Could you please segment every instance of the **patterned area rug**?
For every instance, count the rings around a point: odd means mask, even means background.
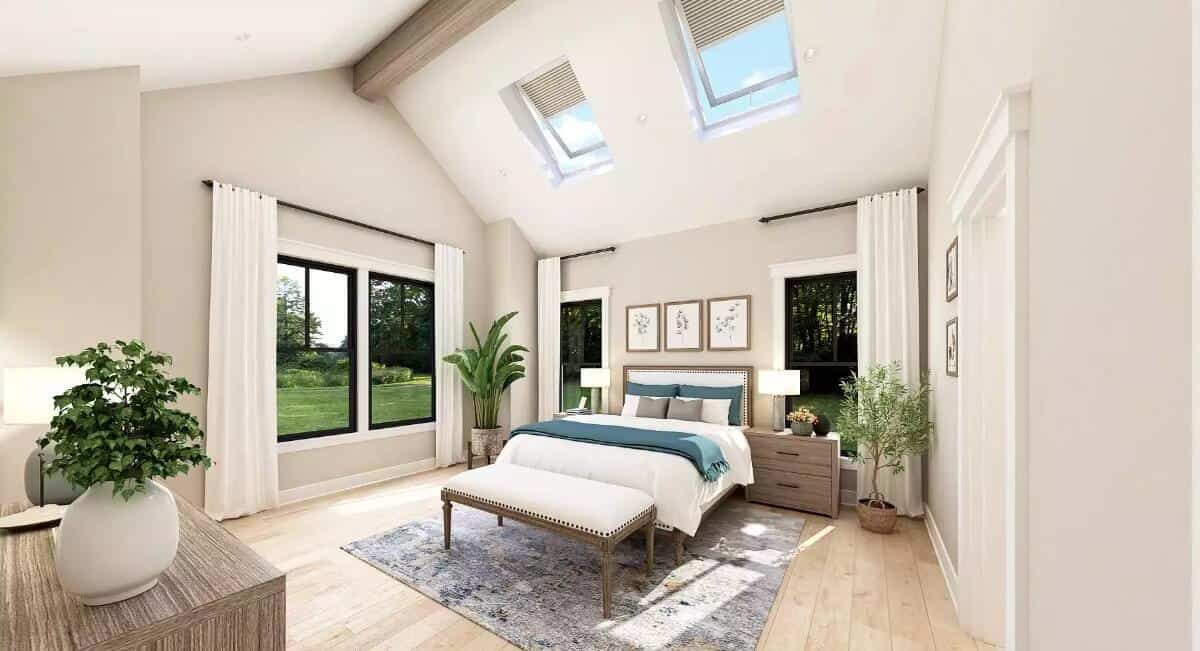
[[[441,518],[417,521],[345,546],[345,550],[522,648],[579,650],[608,649],[754,649],[799,541],[805,522],[797,513],[751,504],[735,496],[712,513],[689,544],[683,565],[675,569],[669,534],[656,535],[656,563],[648,578],[644,573],[644,540],[638,535],[624,541],[615,552],[613,619],[601,619],[598,549],[509,519],[499,528],[493,515],[457,504],[454,509],[451,550],[443,551]]]

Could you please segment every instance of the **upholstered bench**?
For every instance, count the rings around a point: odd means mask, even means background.
[[[612,551],[616,545],[640,528],[646,532],[646,571],[652,566],[656,509],[651,498],[643,492],[629,488],[510,464],[496,464],[458,474],[447,482],[441,492],[444,516],[444,547],[450,549],[452,503],[462,504],[495,514],[500,527],[506,517],[548,530],[599,547],[601,554],[600,567],[602,582],[602,612],[605,619],[611,617],[612,583],[611,573]]]

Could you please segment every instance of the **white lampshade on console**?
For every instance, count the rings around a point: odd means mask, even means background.
[[[758,391],[762,394],[777,396],[797,395],[801,393],[801,379],[802,375],[799,370],[764,370],[758,372]]]
[[[610,386],[611,380],[610,368],[582,368],[580,386],[584,388],[606,388]]]
[[[3,370],[3,422],[8,425],[48,425],[55,414],[54,397],[79,384],[85,382],[85,370],[77,367],[30,367],[28,368],[8,368]]]

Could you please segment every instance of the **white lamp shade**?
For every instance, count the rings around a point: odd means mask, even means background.
[[[9,368],[3,370],[3,423],[10,425],[45,425],[50,423],[56,412],[53,402],[54,397],[75,386],[85,382],[85,370],[77,367],[34,367],[30,368]]]
[[[606,388],[610,386],[611,378],[610,368],[582,368],[580,386],[584,388]]]
[[[763,370],[758,371],[758,393],[777,396],[798,395],[801,393],[801,372],[797,370]]]

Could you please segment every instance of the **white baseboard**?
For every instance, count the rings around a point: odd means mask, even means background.
[[[437,466],[434,457],[416,461],[398,465],[300,486],[280,491],[280,504],[284,505],[314,498],[431,470]]]
[[[924,508],[924,517],[927,531],[935,551],[936,557],[946,583],[947,590],[956,613],[958,612],[957,597],[958,578],[957,573],[952,563],[929,505],[925,503]]]

